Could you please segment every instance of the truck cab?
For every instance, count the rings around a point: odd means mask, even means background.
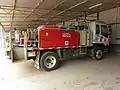
[[[105,23],[101,21],[91,21],[90,23],[89,21],[90,32],[91,30],[91,35],[90,35],[92,40],[92,44],[104,44],[105,46],[109,45],[109,31],[106,23]]]

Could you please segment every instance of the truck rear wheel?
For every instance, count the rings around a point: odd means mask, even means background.
[[[48,71],[54,70],[58,68],[59,68],[60,64],[59,58],[57,54],[53,52],[49,51],[47,52],[46,52],[41,56],[40,65],[40,66],[43,70]]]
[[[97,60],[101,60],[103,57],[103,51],[101,49],[97,48],[91,51],[92,56],[91,54],[92,59]]]

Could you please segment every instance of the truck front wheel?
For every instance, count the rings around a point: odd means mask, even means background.
[[[91,54],[91,57],[96,60],[101,60],[103,57],[103,51],[102,50],[98,48],[99,49],[95,48],[97,49],[93,49],[91,52],[92,56]]]
[[[41,56],[40,65],[40,66],[43,70],[48,71],[54,70],[58,68],[59,68],[60,64],[59,58],[57,54],[53,52],[49,51],[47,52],[46,52]]]

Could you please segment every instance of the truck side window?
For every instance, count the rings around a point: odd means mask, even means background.
[[[99,34],[100,33],[100,29],[99,25],[96,25],[96,34]]]
[[[101,25],[101,34],[106,37],[108,37],[108,31],[109,33],[107,26],[105,25]]]

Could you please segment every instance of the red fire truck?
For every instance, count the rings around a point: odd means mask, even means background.
[[[46,71],[49,71],[57,69],[60,65],[60,59],[66,57],[73,56],[88,55],[92,57],[93,59],[100,60],[102,59],[104,51],[108,48],[109,44],[108,31],[107,25],[105,23],[97,21],[91,21],[86,23],[85,23],[77,27],[76,29],[72,30],[61,29],[59,26],[51,25],[42,25],[37,28],[38,38],[38,46],[33,48],[34,51],[36,51],[35,63],[35,67],[38,69],[40,69],[40,68]]]

